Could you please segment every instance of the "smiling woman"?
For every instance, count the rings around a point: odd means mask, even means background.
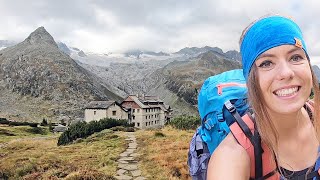
[[[252,146],[247,146],[239,139],[240,135],[233,132],[227,136],[215,151],[210,160],[208,170],[208,179],[316,179],[320,179],[318,172],[320,166],[319,149],[319,139],[320,135],[319,128],[320,119],[319,101],[320,94],[318,82],[312,68],[303,37],[300,29],[294,21],[288,18],[276,15],[264,17],[250,24],[244,31],[240,41],[240,47],[242,58],[244,76],[247,82],[249,102],[255,118],[253,130],[257,130],[261,138],[262,158],[262,167],[258,167],[254,158],[257,157],[255,152],[256,148],[252,149]],[[312,101],[308,99],[313,89],[314,97]],[[261,168],[261,171],[257,170],[257,168]]]
[[[258,57],[255,63],[253,68],[257,68],[257,75],[259,78],[259,82],[263,98],[265,99],[265,106],[274,114],[285,114],[297,112],[304,104],[306,100],[309,96],[311,91],[312,85],[312,78],[310,69],[309,62],[303,50],[294,46],[290,45],[283,45],[276,48],[269,49]]]

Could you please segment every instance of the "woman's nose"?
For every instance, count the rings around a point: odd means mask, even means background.
[[[289,62],[285,61],[285,62],[280,63],[278,68],[277,75],[277,79],[280,80],[291,79],[294,75],[294,73],[293,68]]]

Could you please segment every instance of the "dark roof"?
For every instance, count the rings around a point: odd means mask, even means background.
[[[115,101],[92,101],[87,105],[86,109],[106,109],[111,105],[115,103]]]
[[[86,109],[107,109],[107,108],[115,103],[117,105],[123,110],[127,112],[129,110],[125,108],[120,105],[121,104],[115,101],[92,101],[87,105]]]
[[[156,96],[148,96],[144,95],[140,96],[134,95],[129,95],[124,101],[129,98],[133,101],[141,108],[146,108],[159,107],[165,111],[167,110],[165,106],[163,101]]]

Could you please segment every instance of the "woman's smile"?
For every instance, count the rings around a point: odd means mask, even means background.
[[[300,86],[294,86],[292,87],[282,88],[275,91],[273,93],[277,96],[282,98],[283,97],[292,97],[297,94],[300,88]]]

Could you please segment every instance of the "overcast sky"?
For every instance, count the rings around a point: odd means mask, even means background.
[[[243,29],[252,21],[268,13],[279,13],[293,18],[300,26],[304,34],[310,56],[320,56],[320,0],[209,0],[95,0],[33,0],[29,1],[21,0],[0,0],[0,39],[21,41],[39,26],[44,26],[56,41],[61,41],[70,46],[77,47],[85,51],[105,53],[110,52],[120,52],[131,49],[137,49],[157,51],[174,52],[185,47],[201,47],[206,46],[219,47],[226,51],[234,49],[239,50],[238,40]]]

